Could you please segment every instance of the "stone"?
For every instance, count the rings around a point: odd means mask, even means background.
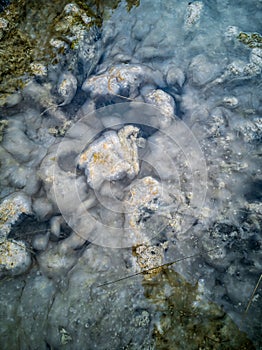
[[[26,247],[25,243],[21,241],[15,241],[7,240],[2,242],[0,246],[0,277],[7,276],[16,276],[21,274],[27,271],[31,264],[31,257],[29,252]]]
[[[174,99],[168,94],[162,90],[161,89],[157,89],[152,91],[145,95],[145,102],[149,103],[156,106],[160,110],[161,116],[160,124],[160,128],[164,128],[170,126],[174,118],[174,114],[175,104]]]
[[[62,74],[58,82],[58,85],[57,90],[63,101],[59,106],[63,106],[69,104],[75,96],[77,88],[77,80],[73,74],[69,72],[65,73],[62,73]]]
[[[22,100],[22,98],[21,93],[17,92],[18,93],[12,93],[14,94],[8,95],[6,96],[5,103],[6,107],[11,108],[9,107],[13,107],[20,103]]]
[[[186,10],[185,21],[185,27],[188,29],[197,24],[199,22],[202,12],[204,4],[200,1],[195,1],[193,2],[189,2]]]
[[[53,208],[52,203],[49,202],[48,199],[42,197],[34,199],[33,204],[33,210],[34,214],[37,218],[37,219],[42,221],[45,220],[49,219],[52,215],[53,211]]]
[[[154,70],[145,65],[131,64],[120,64],[112,67],[107,71],[92,77],[88,78],[83,84],[82,89],[90,94],[92,98],[106,97],[107,98],[115,96],[128,97],[132,100],[138,96],[140,87],[147,83],[160,86],[164,86],[163,80],[158,70]]]
[[[219,71],[219,68],[217,64],[213,64],[209,62],[206,56],[202,54],[201,54],[194,57],[189,67],[189,71],[192,81],[193,84],[199,86],[203,86],[215,78]]]
[[[0,205],[0,241],[5,240],[11,230],[12,225],[16,223],[19,218],[22,214],[31,214],[31,199],[22,192],[18,193],[12,194],[5,199],[4,199]]]
[[[89,78],[83,83],[82,89],[90,93],[91,97],[95,98],[101,96],[120,95],[134,97],[137,95],[137,89],[141,82],[142,78],[144,74],[143,70],[140,66],[136,65],[122,65],[113,67],[105,73],[94,77]]]
[[[38,234],[35,236],[34,236],[32,244],[33,248],[39,251],[43,251],[47,248],[50,234],[48,231],[46,234]]]
[[[237,107],[239,103],[238,99],[234,96],[226,96],[228,97],[224,97],[222,103],[224,106],[230,109],[233,109]]]
[[[8,127],[5,131],[5,133],[3,137],[2,146],[20,163],[28,162],[32,161],[31,165],[38,159],[44,156],[46,152],[45,148],[41,147],[30,140],[25,131],[25,126],[22,120],[18,122],[17,120],[13,120],[9,119],[8,123]]]
[[[141,243],[147,242],[148,238],[154,236],[167,225],[169,214],[170,216],[169,208],[164,208],[172,203],[172,200],[162,184],[152,177],[148,176],[134,181],[129,187],[124,200],[125,206],[125,229],[130,229],[130,235],[134,235],[136,237],[136,241]]]
[[[178,68],[174,67],[170,67],[170,68],[167,73],[166,77],[166,81],[168,85],[173,86],[177,85],[176,84],[180,87],[182,87],[185,81],[185,76],[182,70]]]
[[[261,68],[262,68],[262,49],[260,48],[253,48],[250,54],[250,62],[256,65]]]
[[[34,62],[30,64],[31,71],[33,75],[38,76],[46,76],[47,74],[47,70],[46,66],[40,63],[38,63]]]
[[[105,180],[110,181],[115,180],[119,180],[127,176],[131,178],[138,174],[139,168],[137,145],[136,142],[139,129],[131,125],[128,125],[118,131],[119,132],[111,131],[105,132],[99,139],[95,141],[83,152],[81,154],[78,161],[78,165],[80,169],[84,169],[87,177],[87,182],[89,186],[95,189],[99,188]]]

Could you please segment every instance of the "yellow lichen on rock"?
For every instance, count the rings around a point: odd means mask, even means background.
[[[7,240],[0,243],[0,277],[7,275],[18,275],[26,271],[29,267],[31,263],[31,259],[30,254],[27,250],[24,242],[20,241],[13,241]]]

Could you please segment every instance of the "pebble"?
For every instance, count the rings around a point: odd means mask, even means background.
[[[62,74],[59,80],[57,89],[58,93],[61,97],[63,100],[63,102],[59,105],[61,106],[69,104],[73,99],[76,93],[77,87],[77,80],[72,73],[68,72]]]
[[[174,99],[168,94],[162,90],[161,89],[157,89],[152,91],[145,95],[145,102],[151,104],[155,106],[160,110],[161,118],[159,122],[160,124],[160,128],[164,128],[170,126],[174,117],[174,113],[175,105]]]
[[[193,2],[189,2],[187,8],[185,18],[185,26],[186,28],[190,28],[194,25],[197,24],[201,16],[203,8],[203,3],[199,1],[195,1]]]

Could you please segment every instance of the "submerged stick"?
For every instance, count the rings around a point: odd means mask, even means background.
[[[167,267],[172,265],[178,262],[180,262],[184,260],[199,256],[201,253],[200,251],[199,253],[181,258],[171,262],[160,265],[138,272],[134,274],[123,277],[116,280],[110,281],[97,286],[98,287],[106,286],[112,284],[137,276],[143,274],[153,271],[157,269]],[[220,247],[217,247],[207,251],[208,252],[214,251],[215,250],[219,248]]]
[[[247,306],[245,310],[242,318],[242,323],[252,303],[256,292],[262,279],[262,274],[261,274],[255,287],[250,298]]]

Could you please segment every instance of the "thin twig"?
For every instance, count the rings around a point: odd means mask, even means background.
[[[121,281],[134,277],[139,275],[144,274],[157,269],[170,266],[174,264],[190,258],[198,257],[202,252],[199,252],[199,253],[181,258],[171,262],[160,265],[147,269],[144,270],[131,275],[129,275],[113,281],[106,282],[102,284],[97,286],[98,287],[106,286]],[[207,253],[215,250],[219,248],[217,247],[210,250],[206,251]]]
[[[262,274],[261,274],[254,289],[247,305],[246,309],[243,314],[241,322],[241,326],[243,322],[253,301],[255,294],[260,284],[262,278]]]

